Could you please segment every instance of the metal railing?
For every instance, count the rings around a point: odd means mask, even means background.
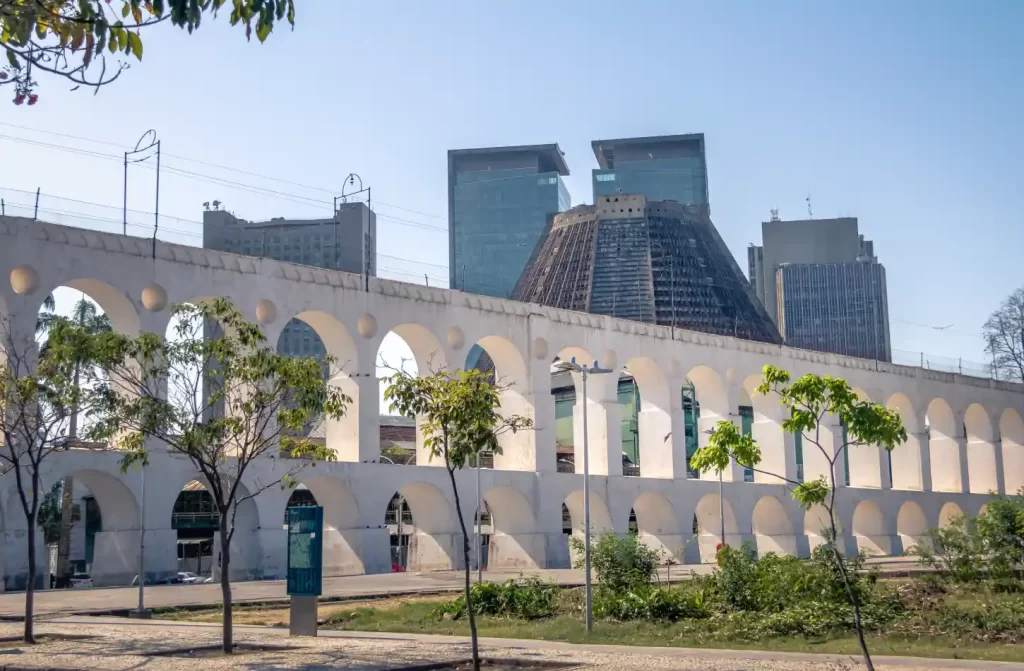
[[[892,349],[892,363],[899,365],[918,367],[923,369],[989,379],[1001,379],[997,371],[991,363],[982,363],[961,358],[946,357],[927,353]]]

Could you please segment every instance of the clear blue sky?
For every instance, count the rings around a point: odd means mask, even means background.
[[[212,162],[331,190],[352,170],[372,186],[379,213],[419,223],[418,228],[381,217],[378,228],[382,268],[446,280],[446,174],[446,150],[459,147],[559,142],[573,171],[567,182],[575,204],[590,201],[591,139],[684,132],[705,132],[713,219],[744,269],[747,243],[760,241],[760,222],[777,206],[783,218],[803,218],[810,192],[816,217],[855,215],[887,268],[893,347],[983,361],[980,325],[1007,293],[1024,283],[1019,261],[1023,241],[1020,152],[1024,144],[1024,2],[882,2],[483,2],[359,3],[336,0],[298,0],[296,30],[279,29],[265,45],[250,44],[221,17],[190,36],[166,25],[146,34],[145,60],[97,96],[45,79],[37,107],[0,104],[0,121],[128,145],[150,126],[157,129],[169,154]],[[0,139],[0,187],[53,194],[118,206],[122,197],[120,160],[103,160]],[[165,213],[199,221],[202,201],[219,199],[243,218],[330,215],[330,204],[313,206],[263,196],[168,174],[163,175],[161,207]],[[331,195],[166,157],[165,165],[329,201]],[[117,154],[118,149],[1,126],[1,134]],[[131,205],[151,210],[152,173],[135,169]],[[165,226],[197,232],[193,224],[166,221]],[[7,190],[7,203],[31,197]]]

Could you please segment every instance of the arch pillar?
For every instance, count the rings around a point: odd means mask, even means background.
[[[668,479],[677,478],[686,479],[687,473],[685,422],[680,391],[684,383],[684,378],[668,378],[667,385],[669,390],[667,412],[659,408],[643,408],[638,414],[638,430],[640,437],[641,472],[643,476]]]
[[[829,477],[829,466],[825,456],[812,441],[815,435],[804,433],[803,442],[804,481],[811,481],[823,476]],[[817,437],[822,447],[833,459],[842,444],[842,428],[838,417],[827,413],[820,422],[820,433]],[[837,488],[845,487],[845,475],[843,458],[835,459],[833,473]]]
[[[767,407],[767,404],[754,404],[754,422],[752,428],[752,436],[761,448],[762,460],[759,468],[769,473],[780,474],[789,481],[797,481],[797,473],[795,449],[787,449],[786,433],[782,427],[782,407],[776,404]],[[783,484],[783,479],[755,471],[753,480],[758,483]]]
[[[932,491],[933,487],[932,482],[931,457],[931,450],[930,439],[924,431],[908,435],[908,442],[912,437],[918,441],[921,466],[921,489],[924,491]]]
[[[959,461],[960,477],[960,491],[964,493],[971,493],[970,479],[971,475],[969,466],[968,439],[965,433],[964,426],[964,413],[959,411],[955,415],[955,424],[954,428],[955,434],[953,439],[957,446],[957,452]]]
[[[617,388],[618,379],[615,373],[597,376],[588,377],[587,390],[587,442],[589,453],[589,474],[594,475],[622,475],[621,440],[621,409],[618,401]],[[583,419],[583,406],[578,400],[573,409],[574,437],[574,457],[576,473],[583,473],[584,456]],[[577,392],[577,399],[581,398],[582,383],[580,373],[572,373]]]
[[[331,384],[336,385],[352,399],[344,415],[340,419],[326,419],[326,447],[333,450],[338,461],[349,462],[375,462],[380,460],[379,418],[380,414],[379,382],[374,374],[362,373],[350,377],[338,372],[331,380]]]
[[[1001,496],[1006,495],[1007,491],[1004,467],[1004,458],[1002,437],[1000,434],[993,443],[995,472],[997,487],[997,494]]]

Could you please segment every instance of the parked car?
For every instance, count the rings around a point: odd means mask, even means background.
[[[93,587],[93,581],[90,575],[85,573],[76,573],[71,577],[70,583],[72,588],[89,588]]]
[[[202,577],[192,572],[178,572],[177,576],[178,576],[180,582],[184,584],[197,584],[203,581]]]

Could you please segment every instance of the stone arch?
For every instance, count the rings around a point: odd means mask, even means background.
[[[74,524],[72,534],[82,524],[88,537],[93,530],[91,542],[92,557],[89,571],[96,586],[129,585],[138,571],[139,533],[141,526],[140,506],[135,495],[122,479],[108,472],[95,469],[79,469],[57,474],[49,473],[41,482],[43,491],[49,492],[54,483],[70,477],[73,500],[77,502],[82,489],[87,489],[99,511],[99,529],[89,530],[87,512],[83,507],[81,519]],[[27,559],[21,559],[19,563],[27,569]],[[20,503],[15,499],[16,512],[20,512]],[[23,541],[20,545],[20,552],[24,554],[25,546]],[[23,518],[18,526],[23,531],[25,527]],[[42,532],[37,529],[37,538],[41,539]]]
[[[377,430],[379,407],[375,374],[362,370],[355,341],[346,326],[334,316],[322,311],[308,310],[295,315],[288,323],[299,322],[309,327],[318,338],[327,354],[335,359],[328,373],[330,383],[351,399],[343,416],[337,419],[320,419],[324,427],[313,429],[317,436],[322,429],[326,447],[333,450],[339,461],[374,461],[379,457],[379,436]],[[286,337],[287,323],[279,338]],[[365,428],[367,435],[363,435],[361,428]],[[277,347],[280,351],[281,343],[280,338]]]
[[[826,533],[831,527],[828,511],[825,507],[819,504],[815,504],[805,511],[803,528],[808,540],[809,549],[813,550],[816,547],[826,542]],[[837,524],[838,536],[842,536],[843,531],[837,520]]]
[[[591,535],[592,541],[603,533],[615,531],[609,508],[603,498],[592,490],[590,494],[591,526]],[[571,536],[583,538],[584,530],[584,523],[585,515],[583,489],[578,489],[569,493],[562,502],[569,514],[571,529]],[[576,557],[570,544],[569,549],[570,562],[574,563]],[[569,535],[566,539],[568,543]]]
[[[338,576],[365,573],[365,567],[363,559],[363,534],[359,524],[360,517],[357,500],[349,488],[340,479],[325,475],[299,474],[296,479],[306,486],[323,510],[324,535],[322,547],[323,576]]]
[[[796,556],[798,552],[795,531],[788,512],[783,504],[777,497],[770,495],[765,495],[758,500],[753,510],[751,528],[759,555],[763,555],[771,552],[781,555]]]
[[[1016,409],[1008,408],[1001,414],[999,428],[1003,465],[1004,491],[1008,494],[1020,492],[1024,486],[1024,422]]]
[[[852,525],[852,533],[859,549],[869,555],[878,556],[891,554],[890,536],[884,516],[877,503],[867,498],[859,502],[854,510]]]
[[[632,507],[635,516],[638,539],[656,551],[662,553],[663,558],[678,557],[683,549],[683,538],[675,511],[666,497],[659,493],[649,491],[641,494],[635,501]]]
[[[528,500],[518,491],[511,487],[497,487],[487,491],[483,496],[484,504],[491,513],[491,525],[493,530],[488,548],[489,556],[485,565],[490,569],[538,569],[542,564],[546,551],[544,534],[537,534],[534,511]]]
[[[967,448],[968,478],[971,492],[980,493],[999,492],[999,484],[996,463],[993,426],[986,410],[977,402],[967,408],[964,417],[964,425]]]
[[[876,445],[858,445],[848,444],[843,455],[837,461],[838,472],[837,477],[840,482],[845,482],[852,487],[880,489],[888,479],[888,474],[890,470],[889,457],[885,450]],[[860,401],[875,402],[870,394],[862,388],[852,385],[852,390]],[[844,439],[843,429],[838,417],[833,418],[839,426],[832,429],[835,433],[833,439],[836,445],[841,445]],[[848,434],[845,441],[852,443],[855,439]]]
[[[686,378],[693,387],[696,404],[699,408],[699,415],[696,420],[697,446],[702,447],[707,444],[709,433],[719,421],[738,419],[731,416],[734,410],[730,405],[726,382],[716,370],[706,365],[698,365],[689,371]],[[728,467],[721,475],[726,482],[742,478],[742,473],[738,468]],[[713,472],[700,474],[700,477],[717,478],[717,474]]]
[[[718,493],[705,494],[698,502],[694,517],[696,522],[697,536],[701,563],[713,563],[717,557],[717,546],[723,542],[738,548],[741,540],[735,514],[733,508],[728,499],[724,500],[720,509]],[[724,515],[724,542],[722,535],[722,519]]]
[[[614,373],[588,376],[586,407],[588,427],[589,462],[591,475],[622,475],[622,449],[621,440],[622,414],[618,399],[618,376]],[[573,403],[572,408],[573,461],[575,473],[583,473],[583,404],[578,401],[582,396],[581,375],[572,374]],[[567,346],[560,349],[555,359],[559,361],[568,361],[575,358],[579,364],[592,365],[597,358],[587,350],[577,346]],[[598,361],[600,365],[617,370],[615,364]],[[556,397],[556,419],[560,410]],[[556,363],[551,366],[554,373],[557,369]]]
[[[125,292],[102,280],[90,278],[79,278],[68,281],[63,281],[38,294],[41,299],[61,287],[67,287],[84,293],[95,302],[108,317],[114,330],[125,335],[134,337],[141,333],[141,324],[138,312],[132,301]]]
[[[660,367],[650,357],[634,357],[626,362],[624,368],[633,378],[639,391],[640,405],[637,418],[638,456],[637,465],[641,467],[643,474],[649,476],[671,478],[674,474],[672,447],[672,441],[664,439],[672,433],[671,411],[673,407],[669,385]]]
[[[897,518],[897,534],[901,537],[904,553],[909,552],[914,546],[929,544],[928,534],[929,526],[924,511],[916,501],[907,501],[900,507]]]
[[[919,424],[918,414],[911,401],[905,394],[896,393],[891,395],[886,403],[888,409],[897,413],[907,433],[907,441],[893,449],[889,454],[892,489],[921,491],[924,487],[922,451],[920,437],[921,428]]]
[[[234,522],[235,531],[232,537],[230,549],[229,574],[230,580],[235,581],[262,579],[263,559],[261,536],[261,521],[255,499],[250,496],[251,491],[244,482],[239,484],[236,498],[242,501],[238,506]],[[209,492],[209,485],[205,477],[197,472],[185,477],[183,482],[175,487],[161,488],[167,496],[172,496],[169,506],[165,501],[156,503],[157,509],[169,511],[172,529],[179,529],[175,509],[184,492],[202,490]],[[215,578],[220,575],[220,535],[222,531],[221,522],[218,518],[215,505],[211,514],[217,529],[212,532],[211,543],[213,574]],[[268,528],[275,529],[280,528],[281,517],[277,517]]]
[[[410,570],[419,571],[449,570],[455,567],[456,529],[451,506],[443,493],[433,484],[422,482],[413,482],[401,486],[398,491],[407,503],[411,511],[413,520],[413,531],[409,540],[408,561]]]
[[[962,490],[962,478],[959,448],[959,438],[961,432],[957,425],[952,409],[944,399],[936,398],[931,400],[927,407],[926,418],[931,470],[932,487],[933,491],[958,492]]]
[[[955,518],[962,517],[964,513],[961,507],[952,501],[944,503],[939,512],[938,523],[939,527],[949,526]]]
[[[496,381],[501,385],[500,398],[501,413],[505,416],[517,415],[531,419],[535,417],[534,399],[530,392],[525,358],[516,345],[506,338],[498,335],[489,335],[481,338],[476,344],[485,352],[492,365]],[[501,469],[527,471],[536,470],[536,434],[532,431],[503,432],[498,440],[503,452],[494,455],[494,468]],[[472,347],[467,357],[467,366],[473,351]]]
[[[782,427],[783,410],[776,399],[760,393],[756,390],[762,381],[762,376],[757,374],[748,376],[743,381],[742,388],[753,410],[753,418],[752,435],[761,448],[762,460],[757,471],[753,475],[755,482],[782,484],[783,480],[766,474],[770,473],[796,480],[795,459],[791,461],[791,466],[787,468],[787,450],[795,450],[794,437],[785,433]]]

